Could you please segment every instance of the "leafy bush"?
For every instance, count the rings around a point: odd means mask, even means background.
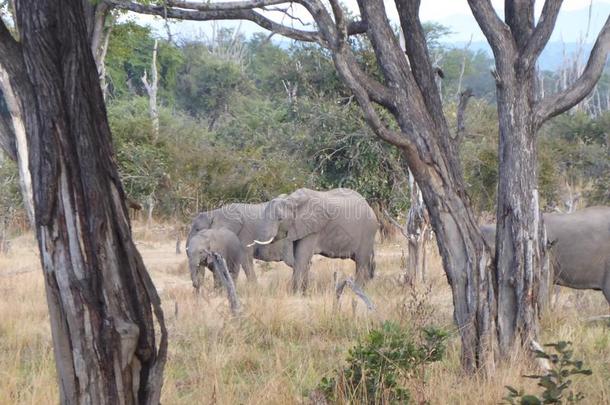
[[[406,381],[416,377],[421,377],[423,365],[441,360],[445,352],[445,342],[448,335],[445,331],[434,328],[423,328],[421,340],[417,343],[412,335],[395,323],[387,321],[382,324],[380,329],[372,330],[363,340],[348,351],[347,364],[343,369],[336,372],[336,377],[323,377],[318,387],[330,400],[346,399],[351,402],[372,404],[379,403],[409,403],[411,396],[410,392],[405,385]]]
[[[579,360],[572,360],[573,350],[570,349],[571,342],[559,341],[561,342],[544,345],[553,349],[557,353],[548,353],[540,350],[536,351],[536,357],[548,360],[551,364],[552,368],[548,374],[544,375],[527,375],[524,377],[538,380],[538,385],[545,389],[540,395],[526,394],[523,389],[518,390],[510,386],[506,386],[509,392],[508,396],[504,398],[508,404],[534,405],[547,404],[553,404],[576,403],[582,401],[586,396],[580,392],[575,392],[570,389],[573,381],[569,378],[576,375],[591,375],[593,371],[583,368],[583,362]]]

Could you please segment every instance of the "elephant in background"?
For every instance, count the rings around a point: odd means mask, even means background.
[[[216,253],[221,255],[227,264],[227,268],[234,282],[236,281],[238,276],[240,267],[243,266],[246,256],[245,250],[236,235],[232,232],[224,228],[218,229],[210,229],[202,230],[189,237],[186,249],[193,286],[198,292],[203,280],[206,267],[212,271],[214,278],[214,286],[217,288],[221,286],[221,282],[214,268],[215,263],[212,255]]]
[[[552,245],[550,252],[555,284],[576,289],[586,289],[601,290],[610,305],[610,207],[597,206],[579,210],[570,214],[554,213],[544,214],[543,218],[547,229],[547,239]],[[495,248],[495,225],[483,225],[481,229],[483,236],[494,251]]]
[[[194,218],[187,240],[187,244],[191,237],[202,230],[224,228],[229,230],[237,236],[245,250],[245,259],[243,265],[248,281],[256,283],[256,275],[254,271],[253,258],[265,261],[282,261],[292,268],[293,260],[292,245],[280,241],[266,246],[262,249],[255,250],[254,246],[251,246],[255,239],[263,239],[257,233],[264,221],[263,214],[268,203],[267,203],[254,204],[232,203],[213,210],[200,213]]]
[[[306,290],[311,259],[315,253],[331,258],[352,259],[356,264],[356,282],[361,285],[374,276],[375,265],[374,258],[374,239],[379,226],[374,211],[360,194],[350,189],[335,189],[328,191],[318,191],[302,188],[285,197],[278,197],[269,202],[264,213],[264,221],[260,221],[258,233],[262,238],[256,240],[257,250],[262,249],[267,245],[284,241],[293,247],[294,262],[292,281],[292,291]]]

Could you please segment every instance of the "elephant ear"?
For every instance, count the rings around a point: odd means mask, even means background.
[[[328,211],[327,202],[319,197],[310,190],[304,189],[300,189],[291,194],[286,200],[294,216],[294,221],[288,232],[288,240],[297,240],[302,239],[311,234],[318,233],[322,231],[327,224],[330,218]]]

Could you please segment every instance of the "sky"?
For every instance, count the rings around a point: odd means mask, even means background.
[[[449,27],[454,33],[445,40],[453,42],[477,41],[485,41],[483,34],[479,29],[470,11],[467,0],[421,0],[420,15],[422,21],[436,21]],[[577,42],[584,34],[587,23],[588,7],[592,3],[593,7],[592,28],[586,42],[592,42],[605,20],[610,9],[610,0],[564,0],[557,25],[551,41]],[[173,36],[180,37],[203,37],[211,35],[213,22],[179,22],[170,25]],[[264,31],[254,23],[248,22],[215,22],[219,26],[237,28],[246,35],[256,32]],[[164,23],[158,18],[147,16],[136,16],[137,21],[150,24],[163,36],[166,32]],[[398,19],[393,0],[385,0],[386,6],[390,19],[397,23]],[[296,6],[294,10],[295,15],[305,21],[312,21],[304,7]],[[357,15],[358,9],[356,0],[343,0],[343,4]],[[502,15],[504,0],[491,0],[495,8]],[[535,2],[537,17],[545,1],[539,0]],[[274,20],[280,21],[282,17],[281,13],[270,14]],[[303,28],[299,25],[294,28]]]

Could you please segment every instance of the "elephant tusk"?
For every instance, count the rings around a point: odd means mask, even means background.
[[[247,247],[250,247],[256,245],[254,244],[263,245],[267,245],[271,243],[273,241],[274,237],[272,237],[267,241],[261,241],[255,240],[250,244],[247,245]]]

